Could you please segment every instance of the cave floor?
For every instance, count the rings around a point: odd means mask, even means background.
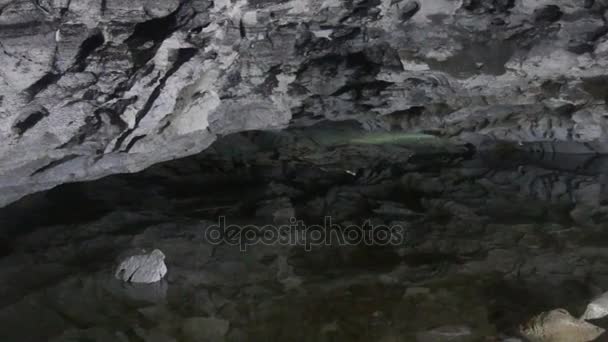
[[[473,155],[463,152],[410,154],[390,150],[385,157],[361,148],[340,156],[341,163],[328,162],[338,153],[333,147],[320,154],[285,157],[284,151],[259,146],[268,139],[248,135],[229,138],[238,141],[239,152],[225,153],[231,142],[221,142],[199,156],[157,165],[139,174],[117,175],[91,182],[65,185],[24,198],[0,211],[2,227],[0,259],[0,341],[450,341],[517,341],[518,326],[542,311],[563,307],[578,317],[592,297],[608,289],[608,203],[604,198],[604,158],[588,155],[517,156]],[[285,243],[260,239],[268,227],[246,236],[247,225],[288,225],[293,215],[307,225],[289,232],[306,236],[330,216],[332,225],[322,231],[344,232],[351,226],[399,227],[402,239],[388,243],[352,243],[337,240],[330,243]],[[169,272],[161,282],[150,285],[121,283],[112,274],[123,256],[154,249],[163,250]],[[227,224],[240,225],[240,240],[216,243],[209,240],[209,232],[224,217]],[[253,150],[244,148],[243,138],[257,141]],[[304,147],[290,145],[290,151]]]

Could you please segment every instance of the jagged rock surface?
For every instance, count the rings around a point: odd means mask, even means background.
[[[532,342],[586,342],[593,341],[606,331],[585,321],[579,320],[573,317],[565,309],[557,309],[552,311],[541,314],[530,321],[526,327],[522,329],[523,334]]]
[[[206,148],[217,136],[237,131],[307,125],[322,120],[356,119],[370,129],[422,131],[478,142],[477,133],[492,138],[522,141],[573,141],[596,142],[590,150],[604,150],[607,49],[606,1],[476,0],[374,0],[352,1],[316,0],[267,1],[155,0],[0,0],[0,18],[0,150],[0,206],[24,195],[66,182],[98,178],[108,174],[137,171],[157,162],[194,154]]]
[[[608,315],[608,293],[603,293],[603,294],[594,299],[591,303],[588,304],[586,309],[581,318],[583,320],[590,320],[602,318]]]
[[[157,249],[148,254],[134,255],[127,258],[120,263],[115,273],[116,278],[125,282],[142,283],[148,284],[160,281],[167,274],[167,268],[164,262],[165,256],[161,251]]]

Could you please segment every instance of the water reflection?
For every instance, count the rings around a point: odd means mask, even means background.
[[[0,211],[6,244],[0,263],[0,339],[4,341],[79,340],[106,341],[443,341],[446,335],[459,341],[502,341],[519,336],[518,326],[540,312],[562,307],[578,317],[593,296],[608,290],[608,208],[605,185],[608,158],[592,155],[557,155],[515,151],[469,156],[465,153],[431,154],[389,166],[377,157],[368,165],[351,158],[351,175],[341,164],[319,165],[307,160],[286,160],[265,151],[255,152],[246,159],[220,158],[211,151],[206,155],[160,165],[137,175],[119,175],[93,182],[63,186],[46,193],[31,196]],[[408,227],[408,239],[401,246],[317,246],[307,253],[301,246],[255,245],[242,253],[237,246],[208,244],[204,231],[222,215],[240,223],[274,223],[278,212],[291,212],[311,224],[328,215],[341,227],[370,220],[375,224],[400,224]],[[126,250],[163,250],[169,272],[164,282],[143,289],[116,283],[112,270]],[[326,158],[317,155],[315,160],[325,162]]]

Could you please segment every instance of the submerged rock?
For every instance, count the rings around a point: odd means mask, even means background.
[[[295,217],[295,211],[289,198],[287,196],[261,202],[256,211],[256,216],[263,218],[272,220],[273,223],[278,224],[286,224],[290,222],[290,219]]]
[[[223,341],[224,337],[227,333],[229,329],[229,322],[221,319],[201,317],[194,317],[184,320],[182,327],[182,332],[187,341],[197,342],[202,341],[207,341],[211,342],[218,341]]]
[[[408,287],[405,292],[403,298],[413,297],[420,296],[426,296],[430,295],[431,291],[429,288],[425,287]]]
[[[168,285],[166,281],[155,281],[157,282],[147,283],[140,282],[122,283],[118,284],[115,282],[108,283],[108,289],[113,295],[126,301],[142,303],[162,303],[166,300],[168,288]]]
[[[95,328],[83,329],[71,329],[67,330],[60,336],[51,340],[51,342],[61,342],[84,341],[109,342],[124,342],[129,341],[128,337],[124,333],[118,332],[112,332],[102,328],[94,327]]]
[[[543,313],[533,318],[523,327],[521,327],[521,333],[532,342],[585,342],[592,341],[604,333],[605,330],[601,328],[582,320],[577,319],[569,314],[565,309],[557,309]]]
[[[115,274],[116,278],[126,282],[141,283],[154,283],[159,281],[167,274],[167,268],[164,262],[165,256],[160,250],[157,249],[148,254],[130,256],[122,262],[118,267]]]
[[[466,326],[443,326],[432,330],[419,333],[416,336],[416,342],[467,342],[474,341],[475,336],[470,328]]]
[[[584,313],[581,317],[582,320],[586,320],[603,318],[608,315],[608,292],[606,292],[596,298],[590,303],[588,305]]]

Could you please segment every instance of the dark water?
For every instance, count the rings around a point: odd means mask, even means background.
[[[465,332],[462,341],[501,341],[518,336],[518,326],[539,312],[562,307],[578,317],[591,298],[608,289],[608,206],[605,182],[608,159],[596,156],[520,154],[500,155],[420,154],[404,164],[371,163],[357,168],[343,169],[262,156],[260,151],[249,159],[220,158],[213,153],[160,165],[135,175],[119,175],[92,182],[66,185],[29,197],[0,210],[3,236],[0,242],[0,341],[413,341],[442,340],[427,332],[441,327]],[[309,224],[318,224],[330,216],[337,232],[369,220],[375,226],[402,226],[406,237],[397,245],[314,245],[309,252],[303,245],[259,244],[248,246],[246,252],[231,244],[212,245],[204,234],[222,215],[233,224],[280,225],[292,215]],[[157,248],[164,251],[169,272],[162,282],[151,285],[120,284],[112,274],[122,256]]]

